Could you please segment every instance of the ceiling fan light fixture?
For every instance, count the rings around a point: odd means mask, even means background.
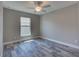
[[[38,12],[42,11],[42,7],[38,6],[34,9]]]

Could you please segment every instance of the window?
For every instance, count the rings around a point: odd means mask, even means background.
[[[26,17],[21,17],[20,20],[20,27],[21,25],[20,30],[20,36],[30,36],[31,34],[31,19]]]

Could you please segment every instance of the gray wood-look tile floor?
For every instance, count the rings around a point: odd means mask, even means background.
[[[4,47],[4,51],[3,56],[6,57],[79,57],[79,49],[72,48],[67,46],[63,45],[53,42],[49,41],[50,40],[40,39],[34,39],[26,41],[25,41],[12,44],[13,45],[5,45]]]

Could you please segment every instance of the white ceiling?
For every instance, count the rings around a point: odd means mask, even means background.
[[[10,9],[21,11],[30,13],[35,14],[36,14],[40,15],[45,14],[49,12],[54,11],[61,8],[67,7],[76,3],[78,2],[76,1],[49,1],[47,4],[52,6],[50,7],[43,9],[47,11],[46,12],[42,12],[38,13],[34,12],[34,9],[30,9],[27,7],[31,7],[34,8],[33,2],[29,1],[4,1],[3,4],[4,7]]]

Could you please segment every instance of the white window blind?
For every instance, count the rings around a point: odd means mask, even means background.
[[[20,20],[20,36],[31,36],[31,19],[26,17],[21,17]]]

